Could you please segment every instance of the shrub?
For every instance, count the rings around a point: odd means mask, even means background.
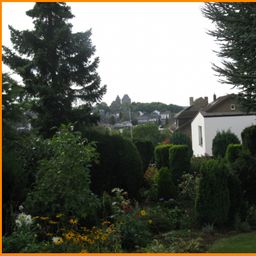
[[[230,198],[230,205],[228,217],[229,223],[234,226],[236,217],[240,217],[241,210],[242,204],[242,196],[241,183],[236,174],[230,173],[228,176],[228,186]]]
[[[133,138],[136,140],[140,140],[142,137],[144,140],[151,141],[154,146],[158,143],[160,142],[160,132],[157,125],[156,124],[148,123],[146,124],[138,125],[134,127],[133,132]]]
[[[15,226],[14,231],[11,235],[7,236],[3,236],[3,252],[13,253],[17,253],[22,251],[28,244],[33,243],[36,241],[36,236],[35,229],[31,215],[27,215],[23,213],[19,213],[21,214],[18,214],[16,220],[15,219],[16,228]]]
[[[156,164],[158,168],[165,167],[169,167],[169,150],[172,146],[172,144],[162,144],[157,146],[156,145],[154,153],[155,157]]]
[[[215,160],[210,160],[202,164],[201,171],[201,176],[197,187],[196,196],[195,207],[196,217],[200,224],[214,224],[219,225],[224,224],[227,222],[230,204],[229,192],[228,188],[227,179],[227,170],[223,162]]]
[[[247,201],[253,205],[256,201],[256,195],[255,191],[256,185],[256,159],[250,155],[246,153],[242,153],[240,156],[232,165],[233,172],[236,174],[241,182],[241,188],[243,192],[243,199]]]
[[[209,156],[202,156],[200,157],[192,157],[190,163],[191,163],[190,168],[190,172],[195,174],[199,174],[200,172],[201,167],[204,162],[209,160],[213,158]]]
[[[170,139],[170,143],[176,145],[187,145],[189,149],[189,155],[191,158],[193,154],[192,145],[191,139],[185,134],[181,132],[177,131],[176,131],[171,135]]]
[[[154,147],[151,141],[149,141],[135,140],[134,143],[140,155],[143,165],[143,171],[145,171],[146,170],[153,159],[154,155]]]
[[[144,246],[151,241],[152,237],[150,232],[149,230],[149,226],[147,222],[147,212],[144,210],[135,209],[130,212],[122,215],[119,220],[119,228],[120,232],[122,249],[125,251],[134,251],[136,248]]]
[[[88,144],[76,133],[70,132],[68,127],[63,126],[58,134],[48,141],[48,145],[51,149],[52,155],[50,159],[45,159],[41,161],[37,177],[34,188],[28,196],[26,200],[25,205],[30,213],[34,215],[41,215],[55,216],[56,214],[61,212],[67,216],[76,216],[79,218],[85,219],[89,216],[95,216],[95,212],[98,200],[91,192],[89,187],[90,183],[90,179],[89,170],[91,162],[96,159],[96,151],[92,144]]]
[[[123,189],[128,192],[130,197],[137,197],[140,189],[143,183],[143,175],[142,162],[138,150],[132,142],[117,135],[112,136],[105,134],[101,134],[96,131],[92,130],[83,131],[83,136],[87,137],[91,141],[95,141],[97,150],[99,154],[99,158],[97,162],[92,165],[91,172],[91,188],[94,193],[101,195],[104,191],[111,192],[112,188],[118,187]]]
[[[254,125],[249,127],[248,127],[243,130],[241,134],[243,147],[248,151],[251,155],[256,156],[256,125]]]
[[[238,158],[242,151],[242,145],[240,144],[229,144],[226,151],[225,156],[226,160],[231,164],[232,163]]]
[[[188,172],[190,169],[190,161],[189,150],[187,145],[173,145],[169,150],[169,166],[173,176],[174,183],[177,184],[179,181],[183,173]]]
[[[155,234],[165,233],[166,232],[172,230],[181,228],[183,220],[184,219],[182,215],[184,214],[182,210],[180,208],[176,207],[171,209],[166,207],[162,206],[162,204],[158,204],[154,206],[153,206],[148,209],[148,218],[150,221],[150,230]]]
[[[158,197],[161,198],[165,199],[174,198],[176,194],[176,187],[173,181],[171,172],[170,171],[167,167],[163,167],[159,170],[158,181]]]
[[[218,157],[223,158],[225,155],[226,150],[229,144],[239,144],[240,142],[236,135],[234,134],[229,130],[228,131],[224,131],[220,132],[217,133],[213,140],[212,147],[212,152],[214,157]]]

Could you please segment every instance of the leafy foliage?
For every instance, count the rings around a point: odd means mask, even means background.
[[[117,135],[110,136],[110,135],[100,133],[92,129],[87,129],[83,131],[83,135],[89,139],[89,141],[95,141],[96,143],[97,150],[99,153],[99,161],[93,164],[91,174],[91,181],[92,179],[91,187],[93,191],[97,194],[101,195],[105,191],[110,192],[114,188],[118,187],[123,189],[128,192],[130,197],[136,197],[140,188],[143,183],[143,175],[142,162],[138,150],[132,142]]]
[[[189,148],[189,154],[191,158],[193,154],[191,139],[185,134],[181,132],[177,131],[173,132],[170,138],[170,143],[176,145],[187,145]]]
[[[131,105],[132,110],[133,112],[140,111],[147,113],[150,113],[156,110],[160,111],[161,112],[166,111],[170,111],[176,113],[182,110],[183,108],[183,107],[171,104],[167,105],[163,103],[158,102],[144,103],[137,102],[133,102]]]
[[[217,132],[217,133],[213,140],[212,145],[212,152],[214,157],[218,157],[223,158],[225,155],[227,148],[229,144],[239,144],[240,142],[236,135],[234,134],[229,130],[227,131]]]
[[[74,121],[81,122],[87,122],[91,120],[90,114],[91,104],[101,99],[106,90],[105,86],[100,88],[100,78],[96,71],[99,62],[99,58],[92,58],[95,52],[95,48],[91,42],[91,31],[72,33],[72,25],[66,21],[73,17],[69,7],[64,3],[54,3],[36,3],[32,10],[27,11],[27,15],[33,19],[34,26],[34,30],[30,30],[19,31],[10,26],[11,38],[14,51],[4,46],[3,62],[23,78],[25,92],[36,100],[31,108],[38,116],[36,124],[45,135],[48,136],[53,134],[52,127],[60,127],[60,124]],[[72,105],[77,99],[81,101],[85,104],[73,110]]]
[[[243,148],[248,151],[251,155],[256,156],[256,126],[254,125],[255,126],[251,126],[244,129],[241,134],[242,140]]]
[[[48,141],[48,145],[51,149],[53,155],[48,159],[43,159],[40,163],[39,171],[34,188],[28,196],[25,204],[30,213],[38,215],[43,215],[54,216],[58,213],[63,213],[68,216],[77,216],[78,218],[85,219],[94,214],[97,206],[97,198],[90,192],[90,179],[89,170],[91,163],[97,155],[95,149],[92,144],[85,144],[85,141],[81,139],[80,135],[75,133],[70,132],[68,127],[62,127],[59,133],[50,140]]]
[[[242,145],[240,144],[229,144],[226,151],[225,156],[226,160],[231,164],[239,157],[242,152]]]
[[[155,149],[154,154],[156,163],[158,167],[158,168],[163,167],[169,167],[169,149],[174,145],[170,144],[161,144],[155,147]]]
[[[172,174],[170,170],[166,167],[162,167],[159,171],[158,179],[158,197],[163,199],[167,200],[176,196],[176,187],[173,181]]]
[[[134,143],[139,153],[142,160],[143,165],[143,169],[144,171],[146,170],[153,159],[154,155],[154,147],[151,141],[139,140],[135,140]]]
[[[214,224],[219,225],[227,223],[230,204],[230,200],[228,187],[227,180],[227,170],[223,162],[215,160],[210,160],[202,164],[201,171],[201,177],[200,177],[196,193],[196,197],[195,208],[197,219],[200,224]]]
[[[187,145],[173,145],[169,150],[169,166],[172,173],[173,179],[175,184],[178,184],[183,173],[188,172],[189,172],[190,168],[190,160],[189,149]]]
[[[144,140],[151,141],[153,145],[156,145],[160,140],[160,131],[158,130],[158,126],[155,124],[148,123],[148,124],[139,125],[134,127],[133,132],[133,136],[134,140],[139,140],[143,139]]]
[[[221,82],[230,84],[240,90],[240,97],[243,104],[247,109],[256,109],[256,102],[255,97],[256,93],[255,86],[255,72],[256,68],[255,57],[255,53],[256,43],[255,38],[256,34],[255,25],[256,19],[255,15],[256,7],[255,3],[206,3],[203,9],[203,12],[206,17],[216,24],[216,28],[208,33],[216,38],[220,44],[220,48],[218,55],[222,60],[221,66],[214,65],[213,68],[223,79]]]
[[[255,188],[256,186],[256,159],[248,154],[244,153],[233,163],[232,168],[235,174],[238,175],[239,179],[241,183],[241,188],[243,192],[243,199],[249,202],[249,203],[254,204],[256,200]]]

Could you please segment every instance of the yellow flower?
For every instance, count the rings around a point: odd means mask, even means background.
[[[145,216],[146,215],[146,211],[145,210],[141,210],[140,213],[141,216]]]
[[[100,224],[103,225],[107,225],[112,223],[109,221],[104,221]]]
[[[55,221],[50,220],[49,223],[49,224],[56,225],[58,223]]]
[[[87,241],[88,239],[88,237],[86,236],[82,236],[79,238],[83,241]]]
[[[69,223],[73,225],[78,223],[78,220],[76,219],[71,219],[70,218]]]
[[[108,237],[105,235],[103,235],[101,239],[104,241],[107,240]]]
[[[60,237],[53,237],[52,240],[55,245],[59,245],[63,243],[63,239]]]
[[[151,224],[154,222],[150,219],[149,221],[148,219],[148,223]]]
[[[79,238],[78,237],[74,237],[73,240],[74,243],[77,244],[79,243]]]
[[[89,239],[86,241],[90,244],[93,244],[94,242],[94,240],[90,239]]]
[[[71,231],[65,234],[65,238],[68,240],[70,240],[74,237],[74,233]]]
[[[48,220],[50,218],[48,217],[41,216],[40,219],[43,220]]]
[[[56,218],[60,218],[65,215],[61,213],[58,213],[56,216]]]

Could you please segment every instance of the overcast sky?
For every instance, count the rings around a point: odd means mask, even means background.
[[[219,96],[234,92],[229,85],[220,84],[210,64],[220,62],[213,50],[219,49],[213,38],[205,32],[214,26],[202,15],[201,10],[203,3],[125,3],[97,3],[78,3],[68,3],[75,17],[70,21],[73,25],[73,32],[85,31],[92,28],[92,41],[96,48],[96,56],[101,57],[98,72],[101,77],[102,83],[107,85],[107,93],[102,100],[110,104],[118,94],[121,98],[125,93],[129,95],[134,102],[150,102],[157,101],[169,104],[171,103],[185,106],[189,104],[189,96],[196,98],[208,96],[210,102],[214,93]],[[33,7],[33,3],[11,3],[3,2],[2,7],[3,28],[2,33],[3,45],[11,47],[8,24],[20,30],[33,28],[32,20],[24,13]]]

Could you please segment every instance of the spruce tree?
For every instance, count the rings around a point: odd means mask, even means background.
[[[220,58],[222,58],[222,62],[220,66],[214,65],[213,68],[221,78],[220,82],[230,84],[239,89],[240,98],[244,106],[248,110],[256,110],[256,14],[256,3],[234,3],[206,3],[203,9],[203,14],[213,22],[216,26],[215,30],[210,31],[209,34],[216,38],[220,46],[219,52],[217,53]]]
[[[106,86],[100,86],[100,78],[96,70],[99,63],[99,57],[93,57],[95,49],[91,41],[91,30],[84,32],[72,33],[72,25],[68,21],[74,17],[71,12],[70,8],[64,3],[36,3],[33,8],[25,13],[33,19],[34,26],[33,30],[27,30],[19,31],[10,26],[11,38],[13,50],[3,46],[3,60],[5,64],[22,77],[26,93],[33,99],[34,103],[32,109],[38,116],[35,124],[45,136],[51,136],[53,133],[52,127],[58,127],[63,123],[76,122],[79,124],[84,123],[89,124],[92,120],[92,116],[90,115],[92,104],[101,99],[106,90]],[[80,102],[80,107],[73,108],[76,101]]]

